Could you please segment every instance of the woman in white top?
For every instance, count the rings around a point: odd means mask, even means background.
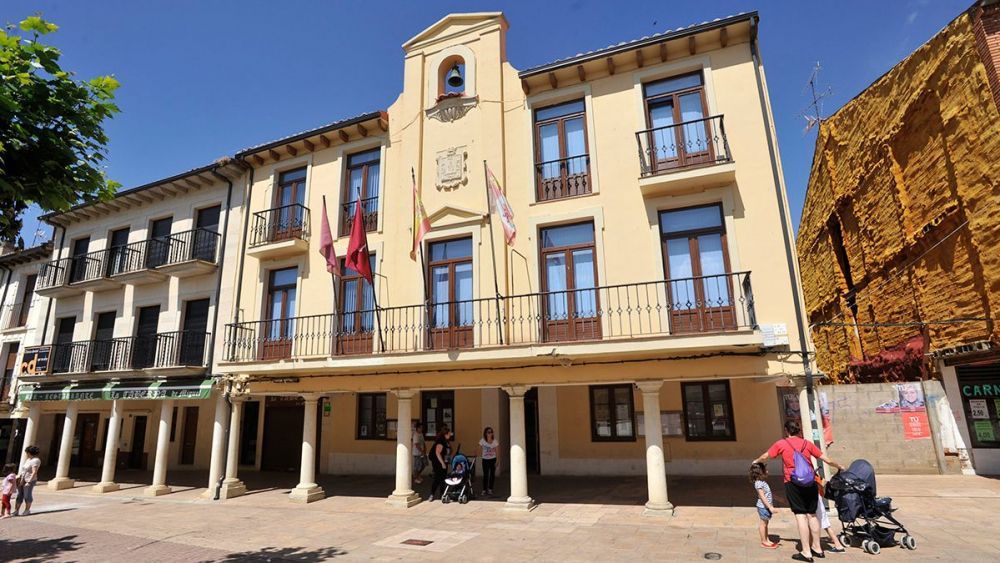
[[[33,491],[38,478],[38,471],[40,467],[40,460],[38,456],[40,451],[37,446],[29,446],[25,448],[26,458],[20,469],[17,482],[17,488],[18,492],[13,515],[16,516],[22,515],[26,516],[30,514],[33,498]],[[22,502],[26,505],[25,511],[20,513]]]
[[[499,442],[495,439],[493,430],[490,426],[484,429],[483,437],[479,442],[479,447],[483,471],[483,496],[492,496],[499,448]]]

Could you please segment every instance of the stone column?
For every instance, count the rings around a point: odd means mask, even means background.
[[[70,488],[74,487],[74,481],[68,477],[75,431],[75,425],[78,412],[78,404],[74,401],[68,401],[64,422],[63,431],[61,439],[56,474],[54,478],[47,483],[48,488],[55,490]]]
[[[229,424],[229,438],[226,461],[226,471],[220,494],[221,499],[235,498],[246,493],[245,484],[238,478],[239,450],[241,434],[243,406],[247,397],[231,397],[232,406]]]
[[[318,404],[320,396],[316,394],[303,394],[305,403],[304,410],[300,478],[299,484],[290,492],[289,499],[294,502],[307,503],[316,501],[325,497],[325,491],[315,483],[315,460]]]
[[[214,498],[215,490],[219,483],[222,471],[222,465],[225,458],[225,432],[229,417],[229,411],[224,390],[219,388],[216,397],[214,415],[210,463],[207,490],[202,496],[208,499]]]
[[[37,403],[33,403],[29,405],[22,449],[20,453],[20,460],[18,464],[18,471],[26,460],[26,455],[23,449],[34,444],[37,434],[39,419],[41,412],[41,406]]]
[[[510,467],[511,493],[505,505],[506,510],[526,511],[534,508],[534,501],[528,494],[526,452],[524,395],[531,388],[526,386],[504,387],[510,399],[510,454],[509,459]]]
[[[174,400],[162,400],[158,426],[158,431],[152,484],[143,491],[146,496],[158,496],[171,493],[171,488],[166,483],[166,476],[169,453],[169,444],[170,430],[172,423]]]
[[[411,390],[397,390],[392,392],[397,396],[397,427],[395,489],[386,501],[388,505],[405,508],[418,504],[420,500],[419,496],[412,490],[412,464],[411,437],[412,399],[415,393]]]
[[[117,461],[118,445],[118,438],[120,433],[121,421],[121,402],[115,399],[112,403],[112,407],[108,425],[107,434],[104,445],[104,457],[101,481],[93,487],[94,492],[104,493],[118,490],[120,488],[118,484],[114,482]]]
[[[643,396],[643,412],[646,453],[648,500],[645,506],[644,515],[662,515],[669,516],[673,514],[673,506],[668,500],[663,447],[662,428],[660,416],[660,391],[663,381],[649,381],[636,383]]]

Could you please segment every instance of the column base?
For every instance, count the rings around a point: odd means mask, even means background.
[[[60,478],[55,478],[47,482],[47,488],[53,490],[62,490],[72,488],[75,486],[75,480],[65,477]]]
[[[101,493],[106,493],[116,491],[120,489],[120,485],[116,483],[112,482],[102,482],[93,486],[92,489],[94,492]]]
[[[143,492],[144,496],[150,496],[154,497],[169,494],[173,491],[170,486],[164,485],[153,485],[145,488]]]
[[[326,494],[322,488],[315,484],[308,484],[304,485],[300,485],[290,491],[289,500],[298,503],[309,503],[324,499]]]
[[[670,502],[662,503],[657,503],[647,502],[643,514],[645,516],[674,516],[674,507]]]
[[[537,506],[534,500],[530,497],[509,497],[504,506],[504,510],[520,512],[527,512],[532,510]]]
[[[238,497],[246,494],[247,490],[245,485],[240,479],[227,479],[223,481],[220,492],[220,499],[229,499]]]
[[[392,507],[401,508],[408,508],[420,503],[422,500],[418,494],[412,490],[407,493],[401,494],[394,493],[387,497],[386,504]]]

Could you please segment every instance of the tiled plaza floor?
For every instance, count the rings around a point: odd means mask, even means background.
[[[103,495],[91,493],[87,482],[65,491],[51,492],[39,486],[34,516],[0,521],[0,560],[71,561],[312,561],[333,558],[394,560],[399,559],[527,560],[544,561],[618,560],[683,561],[705,560],[706,553],[719,553],[723,560],[788,560],[795,550],[792,517],[784,510],[772,523],[772,532],[782,537],[781,548],[771,552],[758,547],[753,491],[741,478],[671,478],[670,497],[677,506],[675,517],[643,517],[644,478],[533,478],[529,490],[540,503],[531,513],[506,513],[500,500],[445,505],[425,502],[406,510],[386,507],[383,496],[393,487],[391,477],[327,477],[322,484],[331,497],[306,506],[291,504],[286,497],[293,480],[287,475],[250,474],[245,476],[252,494],[221,503],[200,499],[202,474],[172,475],[172,482],[190,482],[173,494],[153,499],[140,496],[146,474],[121,474],[126,489]],[[1000,561],[1000,535],[995,534],[1000,516],[1000,480],[981,477],[939,476],[880,476],[880,494],[893,496],[900,518],[918,540],[918,550],[886,549],[877,558],[852,548],[847,555],[828,554],[827,560],[908,561],[942,560]]]

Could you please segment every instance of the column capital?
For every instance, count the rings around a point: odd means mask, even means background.
[[[524,398],[525,394],[532,388],[532,386],[523,385],[519,386],[506,386],[500,387],[512,398]]]
[[[301,393],[300,395],[306,403],[313,402],[318,402],[323,397],[323,393]]]
[[[229,399],[231,403],[235,404],[238,403],[243,403],[249,400],[250,396],[246,394],[242,394],[238,395],[230,395]]]
[[[640,381],[635,383],[642,393],[647,394],[659,393],[663,385],[663,380],[654,380],[652,381]]]
[[[412,389],[394,389],[390,391],[399,399],[411,399],[416,395],[416,391]]]

